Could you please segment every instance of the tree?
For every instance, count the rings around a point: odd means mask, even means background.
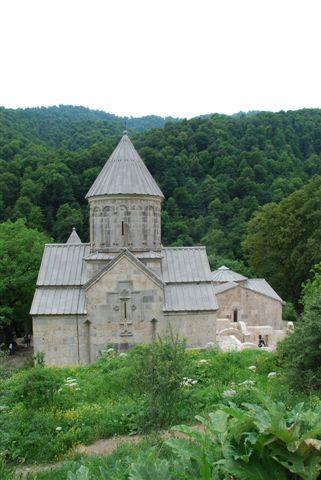
[[[35,288],[36,280],[39,268],[44,244],[50,239],[36,230],[27,227],[21,218],[15,222],[8,221],[0,224],[0,249],[1,253],[0,260],[0,344],[3,339],[6,343],[13,338],[14,334],[19,335],[23,334],[31,329],[29,312]]]
[[[303,290],[303,296],[302,301],[304,309],[300,320],[296,322],[294,332],[289,334],[287,338],[278,345],[278,354],[281,359],[290,382],[297,388],[300,387],[308,390],[321,389],[321,304],[320,300],[321,296],[321,262],[313,269],[314,275],[313,280],[308,280]]]
[[[306,281],[313,266],[321,260],[321,252],[320,248],[321,238],[321,211],[320,207],[321,191],[321,177],[316,177],[302,188],[282,200],[279,204],[273,203],[265,205],[255,214],[248,224],[247,234],[243,243],[244,251],[251,267],[260,275],[268,279],[285,300],[293,301],[298,305],[302,283]]]
[[[54,230],[55,237],[58,241],[65,242],[70,234],[74,226],[81,236],[83,224],[83,219],[81,211],[77,209],[72,207],[68,204],[64,204],[59,207],[57,214]]]

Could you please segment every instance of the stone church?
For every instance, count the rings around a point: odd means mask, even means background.
[[[185,338],[189,347],[203,347],[209,342],[217,343],[217,322],[219,317],[236,324],[247,321],[254,325],[267,325],[274,329],[282,330],[282,300],[264,280],[250,280],[224,267],[211,273],[205,247],[163,247],[161,243],[161,204],[164,197],[160,189],[135,149],[126,132],[96,179],[86,196],[90,209],[90,243],[82,243],[74,229],[65,244],[46,244],[44,251],[31,310],[33,321],[34,352],[44,352],[47,365],[73,365],[93,363],[107,344],[111,344],[118,350],[125,350],[136,344],[152,341],[166,331],[168,325],[181,336]]]

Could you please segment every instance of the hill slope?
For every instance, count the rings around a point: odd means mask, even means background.
[[[312,110],[232,116],[216,115],[168,123],[161,129],[146,130],[133,136],[133,141],[166,196],[163,214],[163,243],[181,245],[203,242],[208,246],[209,252],[236,258],[242,257],[240,245],[247,221],[259,206],[271,201],[278,201],[305,184],[313,175],[321,173],[321,110]],[[76,225],[83,239],[88,239],[87,207],[84,196],[120,137],[124,120],[109,114],[76,107],[52,107],[47,109],[0,110],[0,210],[1,220],[25,217],[28,223],[46,231],[58,240],[65,240],[72,226]],[[143,119],[131,119],[133,129],[138,130],[147,126],[154,126],[157,116]]]

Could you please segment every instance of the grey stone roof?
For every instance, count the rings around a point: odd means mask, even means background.
[[[31,315],[86,314],[84,286],[88,284],[86,274],[86,260],[106,260],[117,261],[118,257],[125,254],[130,256],[148,274],[154,278],[164,289],[164,311],[195,311],[214,310],[218,308],[211,280],[211,274],[205,247],[192,247],[164,248],[159,252],[143,252],[142,257],[140,253],[134,255],[127,250],[112,258],[109,254],[101,253],[90,254],[90,244],[81,244],[68,243],[64,244],[46,244],[37,282],[37,287],[31,310]],[[162,278],[157,277],[154,272],[140,262],[139,258],[160,258],[162,267]],[[96,275],[102,275],[105,269]]]
[[[82,243],[80,238],[77,233],[75,228],[73,228],[71,233],[66,243],[71,243],[75,244]]]
[[[211,281],[211,273],[205,247],[170,247],[162,248],[163,257],[162,262],[162,273],[165,284],[164,291],[164,311],[205,311],[216,310],[218,307]]]
[[[234,282],[226,282],[224,283],[214,284],[213,287],[214,293],[217,294],[224,292],[228,290],[236,287],[240,285],[239,284]]]
[[[88,192],[86,198],[105,195],[128,194],[150,195],[164,198],[163,194],[134,147],[127,134],[125,133],[114,151],[106,163]]]
[[[45,247],[39,272],[37,282],[37,286],[76,286],[83,285],[86,280],[86,264],[82,259],[90,253],[90,244],[66,244],[47,244]]]
[[[86,314],[85,297],[83,288],[79,287],[37,287],[33,300],[30,313],[32,315],[51,315]]]
[[[195,247],[166,247],[161,249],[164,256],[162,262],[163,282],[187,282],[210,281],[212,280],[208,259],[205,247],[201,246]]]
[[[164,295],[165,299],[164,306],[164,311],[209,311],[218,309],[218,305],[214,294],[212,284],[203,282],[205,283],[190,283],[184,284],[178,283],[165,285],[164,290]]]
[[[282,299],[269,284],[265,279],[248,279],[245,285],[246,288],[260,294],[270,297],[283,303],[285,302]]]
[[[247,280],[247,277],[244,276],[238,273],[233,271],[224,265],[212,272],[212,281],[217,283],[224,282],[238,282]]]
[[[261,294],[280,302],[285,303],[282,299],[268,283],[265,279],[247,279],[246,281],[241,283],[231,282],[222,283],[214,285],[213,284],[213,288],[215,295],[219,295],[219,294],[236,287],[244,288],[252,291],[256,293]]]

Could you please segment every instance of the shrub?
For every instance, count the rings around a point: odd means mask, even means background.
[[[24,403],[36,408],[46,407],[52,403],[54,395],[59,388],[61,383],[61,375],[59,371],[54,369],[45,368],[39,365],[31,369],[22,377],[19,390],[17,393],[19,397]]]
[[[141,422],[143,430],[147,431],[152,428],[156,430],[168,425],[175,419],[179,408],[179,403],[183,400],[184,394],[182,385],[186,363],[185,342],[181,340],[170,331],[164,338],[150,344],[142,346],[133,352],[133,376],[132,380],[139,393],[143,395],[144,407],[141,414]]]
[[[278,345],[277,351],[291,384],[297,388],[300,387],[308,390],[321,389],[321,304],[320,300],[321,296],[321,266],[317,266],[313,280],[308,282],[304,288],[303,303],[304,309],[300,320],[296,324],[294,332],[289,335],[285,340]]]

